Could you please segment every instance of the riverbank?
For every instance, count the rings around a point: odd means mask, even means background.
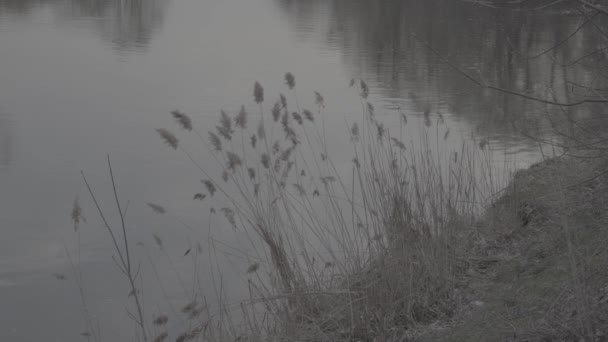
[[[608,250],[606,242],[608,238],[608,212],[606,208],[608,201],[608,176],[605,172],[608,162],[601,158],[590,158],[589,154],[582,153],[580,157],[561,157],[550,159],[518,172],[502,196],[494,202],[477,226],[470,232],[472,252],[453,292],[453,299],[459,303],[453,316],[448,319],[439,320],[406,334],[408,341],[608,341]]]

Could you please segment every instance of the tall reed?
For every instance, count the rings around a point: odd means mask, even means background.
[[[221,210],[231,226],[253,233],[254,243],[264,245],[265,263],[254,263],[248,268],[248,273],[268,272],[269,276],[259,276],[249,283],[250,300],[241,304],[244,334],[249,337],[315,341],[366,340],[392,335],[452,314],[455,304],[454,290],[458,281],[458,270],[467,252],[463,240],[473,233],[472,221],[500,186],[484,151],[465,144],[457,151],[445,147],[450,132],[442,117],[438,116],[436,132],[430,127],[432,114],[426,113],[416,143],[405,144],[401,131],[408,122],[405,114],[398,112],[399,126],[387,128],[369,101],[370,89],[363,80],[350,82],[361,100],[361,117],[351,128],[352,161],[346,169],[342,161],[329,155],[325,132],[325,101],[320,93],[314,92],[316,113],[300,107],[296,91],[295,76],[289,72],[285,76],[288,97],[281,93],[268,114],[264,113],[265,96],[263,86],[255,81],[253,98],[259,109],[259,117],[250,117],[244,105],[234,119],[223,110],[216,129],[208,132],[209,140],[203,142],[224,171],[215,176],[178,143],[178,139],[164,128],[157,131],[171,148],[181,150],[203,174],[207,195],[220,203],[227,203]],[[178,111],[171,113],[185,134],[192,131],[202,138],[190,117]],[[229,332],[214,333],[212,329],[204,329],[208,339],[224,339]],[[257,119],[258,123],[249,129],[247,123]]]

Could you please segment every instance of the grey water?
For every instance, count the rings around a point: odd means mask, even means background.
[[[313,91],[322,93],[326,101],[326,125],[333,133],[327,142],[338,156],[348,148],[348,128],[345,123],[360,118],[360,103],[348,82],[353,78],[365,80],[371,89],[370,100],[388,121],[398,110],[411,118],[404,135],[416,141],[423,112],[430,110],[434,119],[440,112],[451,132],[448,143],[458,145],[467,138],[488,141],[488,147],[522,168],[553,152],[539,150],[539,144],[528,136],[553,139],[552,117],[593,117],[589,107],[562,109],[480,88],[436,55],[440,53],[461,70],[489,84],[563,102],[571,101],[572,85],[594,80],[593,68],[567,69],[562,67],[600,46],[595,30],[584,28],[559,48],[549,49],[572,33],[580,23],[578,17],[549,12],[538,13],[498,10],[454,0],[417,1],[311,0],[0,0],[0,289],[0,341],[86,341],[83,307],[94,317],[105,341],[130,341],[136,328],[125,310],[129,289],[112,260],[114,253],[79,173],[84,170],[114,224],[118,224],[106,164],[106,154],[111,156],[122,200],[129,203],[127,221],[145,279],[145,306],[148,313],[174,312],[191,299],[187,295],[197,288],[214,297],[218,281],[231,301],[237,303],[247,279],[246,267],[253,260],[241,235],[191,197],[201,189],[201,175],[185,156],[164,146],[154,129],[164,127],[178,131],[169,113],[176,109],[188,113],[203,133],[214,128],[221,108],[234,114],[242,104],[253,107],[252,89],[255,80],[264,85],[269,103],[286,90],[282,76],[289,71],[296,76],[298,98],[304,105],[314,105]],[[86,220],[75,230],[69,214],[77,197]],[[155,215],[145,202],[164,205],[167,215]],[[198,258],[183,254],[202,245]],[[155,248],[153,234],[163,239],[163,249]],[[83,304],[78,283],[84,290]],[[196,139],[189,146],[195,152]]]

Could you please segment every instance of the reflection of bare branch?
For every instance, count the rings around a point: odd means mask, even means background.
[[[585,0],[578,0],[578,2],[586,6],[594,9],[600,12],[605,15],[608,15],[608,9],[607,9],[603,7],[589,2]]]
[[[553,45],[553,46],[535,55],[528,58],[529,59],[534,59],[542,56],[547,53],[552,51],[557,48],[561,46],[569,40],[584,27],[587,23],[592,22],[592,19],[599,14],[599,12],[595,12],[592,17],[587,17],[585,21],[581,24],[570,34],[567,37]]]
[[[547,100],[511,90],[483,83],[467,73],[457,66],[452,63],[435,49],[426,41],[421,39],[415,34],[413,34],[414,38],[426,46],[444,62],[455,70],[457,71],[474,83],[483,88],[493,90],[520,97],[530,100],[550,105],[567,107],[571,107],[589,103],[608,103],[608,100],[600,99],[587,99],[571,102],[560,102]]]

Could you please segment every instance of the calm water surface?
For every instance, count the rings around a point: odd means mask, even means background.
[[[176,128],[168,114],[174,108],[190,113],[201,132],[214,128],[220,109],[235,112],[242,103],[253,108],[252,85],[257,80],[264,85],[268,99],[285,90],[282,79],[286,70],[296,74],[298,96],[304,105],[314,105],[313,90],[326,96],[326,126],[335,133],[328,138],[333,153],[349,151],[346,123],[360,117],[360,103],[348,84],[352,77],[365,79],[371,87],[371,100],[390,127],[398,107],[412,119],[404,135],[415,141],[421,130],[421,115],[427,108],[444,116],[451,132],[448,144],[459,145],[463,139],[487,139],[500,164],[504,159],[523,167],[539,159],[538,145],[519,133],[552,138],[547,112],[556,109],[480,89],[445,64],[411,35],[418,35],[467,72],[496,85],[562,101],[570,100],[569,82],[586,82],[594,76],[583,68],[575,73],[559,67],[598,47],[598,38],[585,28],[562,48],[523,63],[527,56],[537,55],[565,37],[577,26],[577,19],[561,15],[504,12],[447,1],[155,0],[0,0],[0,249],[0,341],[81,341],[86,328],[72,260],[80,268],[87,307],[101,327],[104,341],[128,341],[136,329],[125,312],[128,288],[111,260],[113,252],[78,172],[84,169],[110,217],[115,217],[105,161],[106,153],[111,155],[122,199],[129,200],[128,222],[132,241],[141,242],[135,257],[142,262],[147,312],[174,312],[188,300],[187,294],[197,287],[212,298],[219,278],[229,299],[237,303],[247,278],[245,271],[255,257],[247,253],[246,239],[191,198],[200,189],[200,175],[184,156],[163,146],[154,129],[161,127]],[[76,233],[69,216],[74,198],[79,197],[87,221]],[[561,114],[581,118],[593,116],[589,108],[576,108]],[[154,215],[145,202],[160,203],[168,209],[168,215]],[[184,252],[199,242],[204,252],[195,259]],[[163,239],[164,251],[154,248],[153,233]],[[211,265],[220,265],[224,272],[213,274]],[[56,279],[53,274],[65,274],[66,280]],[[171,321],[173,329],[184,322]]]

